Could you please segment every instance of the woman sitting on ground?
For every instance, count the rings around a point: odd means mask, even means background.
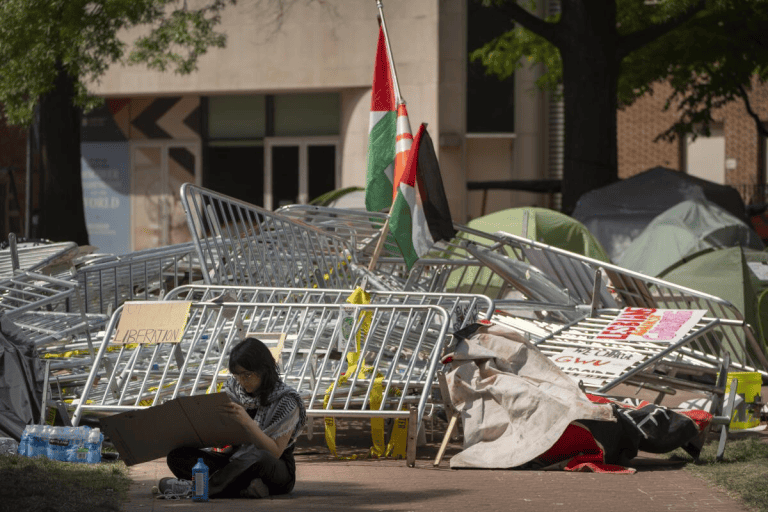
[[[306,422],[306,412],[299,394],[280,380],[275,360],[268,348],[257,338],[246,338],[232,349],[229,358],[230,377],[223,388],[234,403],[229,403],[217,412],[230,416],[245,427],[251,435],[251,443],[233,447],[228,453],[187,447],[178,448],[168,453],[167,464],[176,478],[161,478],[158,487],[162,494],[189,495],[192,488],[192,469],[200,457],[209,468],[209,494],[210,498],[229,497],[263,497],[291,492],[295,483],[294,445]]]

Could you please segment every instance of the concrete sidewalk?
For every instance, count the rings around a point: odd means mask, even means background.
[[[133,466],[130,470],[134,482],[125,511],[198,510],[237,512],[247,510],[322,511],[463,511],[469,509],[474,512],[502,510],[545,511],[555,510],[644,512],[677,511],[748,512],[746,508],[720,490],[708,486],[704,481],[693,476],[680,465],[659,457],[643,454],[634,461],[638,472],[632,475],[502,470],[450,470],[448,460],[462,448],[457,442],[451,444],[439,467],[432,466],[440,441],[438,434],[418,450],[416,468],[408,468],[404,460],[336,460],[328,452],[321,433],[316,429],[312,441],[302,437],[297,448],[297,484],[291,495],[260,500],[212,500],[207,503],[196,503],[188,499],[172,500],[156,499],[150,491],[160,478],[171,475],[163,459]],[[338,445],[345,447],[344,454],[363,453],[370,444],[365,425],[339,431]]]

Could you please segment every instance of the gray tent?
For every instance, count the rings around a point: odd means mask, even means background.
[[[33,344],[24,339],[22,331],[12,322],[0,313],[0,437],[11,437],[19,441],[26,425],[37,422],[40,418],[44,379],[44,367]]]
[[[634,176],[601,188],[593,190],[581,196],[572,215],[576,219],[582,223],[594,234],[613,261],[618,261],[622,252],[656,216],[684,200],[693,199],[708,200],[715,203],[738,218],[748,223],[743,200],[736,189],[697,178],[684,173],[661,167],[657,167]]]
[[[658,215],[622,253],[617,262],[620,266],[654,277],[661,275],[665,270],[684,259],[688,259],[706,249],[733,247],[740,246],[762,251],[764,247],[763,242],[751,227],[716,204],[709,201],[696,199],[684,201]]]

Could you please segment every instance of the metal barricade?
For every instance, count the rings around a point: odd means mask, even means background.
[[[729,357],[714,356],[704,351],[705,347],[714,352],[719,352],[718,347],[712,347],[710,335],[719,328],[727,326],[733,329],[747,330],[748,326],[742,321],[703,317],[676,341],[662,342],[643,340],[596,338],[623,311],[618,309],[602,309],[576,323],[556,330],[534,341],[535,345],[586,390],[599,393],[608,393],[622,383],[659,392],[659,402],[665,394],[673,395],[678,391],[696,391],[722,398],[724,391],[717,383],[718,374],[728,370],[724,367],[729,364]],[[623,359],[627,364],[612,368],[611,363]]]
[[[127,300],[155,300],[161,298],[165,292],[182,284],[198,281],[202,279],[202,270],[194,242],[185,243],[133,252],[125,255],[102,258],[92,264],[79,267],[75,278],[82,288],[85,308],[88,313],[100,313],[109,314]]]
[[[718,297],[635,272],[621,267],[507,233],[497,232],[500,241],[521,258],[526,258],[563,287],[577,294],[581,300],[594,308],[627,306],[668,309],[699,309],[707,311],[706,316],[719,320],[716,326],[697,338],[696,349],[709,356],[720,358],[722,349],[730,353],[732,367],[737,370],[756,371],[768,376],[768,361],[764,349],[755,337],[753,328],[744,322],[744,316],[731,303]]]
[[[297,303],[308,304],[345,304],[350,295],[350,290],[294,288],[279,288],[213,285],[184,285],[169,291],[164,300],[176,300],[198,302],[280,303],[287,304]],[[370,294],[370,303],[378,305],[432,305],[444,307],[450,318],[449,332],[453,332],[481,319],[490,319],[494,313],[494,302],[486,296],[477,294],[428,293],[372,290]]]
[[[222,284],[268,286],[351,288],[360,277],[354,270],[352,242],[322,229],[209,190],[187,183],[181,186],[181,199],[200,260],[204,267],[204,281],[209,284]]]
[[[28,271],[41,273],[48,266],[55,265],[70,258],[77,253],[78,247],[74,242],[66,242],[46,244],[40,243],[21,242],[17,244],[11,243],[7,249],[0,250],[0,276],[11,276],[14,272],[14,266],[18,263],[18,269]]]
[[[115,332],[124,306],[119,307],[112,317],[81,396],[77,401],[73,422],[76,426],[85,414],[102,415],[143,408],[180,396],[199,394],[219,390],[227,376],[227,356],[232,346],[251,333],[260,339],[281,338],[284,344],[278,360],[284,382],[298,390],[305,402],[309,416],[408,418],[408,406],[415,405],[417,425],[421,423],[442,353],[448,325],[448,313],[440,306],[420,305],[261,304],[195,302],[191,304],[188,320],[180,342],[151,344],[114,344]],[[347,356],[355,351],[359,355],[358,363],[352,366]],[[374,393],[382,398],[378,407],[371,406]],[[100,369],[107,366],[113,369],[105,373]]]
[[[92,363],[95,353],[91,336],[108,323],[107,315],[89,315],[84,313],[77,283],[26,271],[18,271],[12,276],[0,280],[0,313],[20,328],[25,338],[34,343],[43,357],[60,357],[51,366],[52,371],[64,368],[88,366]],[[70,355],[75,357],[64,362],[61,358],[68,359]]]
[[[299,220],[351,241],[355,251],[356,261],[362,264],[367,264],[373,255],[380,238],[382,229],[389,217],[386,213],[306,205],[287,205],[278,209],[276,213]],[[380,254],[384,257],[400,257],[399,251],[392,233],[388,232],[387,239]]]

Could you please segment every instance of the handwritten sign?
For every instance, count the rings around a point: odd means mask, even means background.
[[[177,343],[181,341],[191,305],[189,301],[129,301],[124,304],[122,312],[115,334],[113,342],[117,344],[134,344]]]
[[[649,308],[641,308],[627,307],[599,333],[595,336],[594,340],[616,340],[632,342],[664,342],[673,343],[681,339],[699,322],[707,310],[676,310]]]
[[[566,348],[561,353],[551,356],[554,363],[562,370],[567,373],[585,373],[597,376],[617,376],[635,364],[643,360],[644,356],[634,352],[609,348],[598,348],[585,347],[581,348]]]

